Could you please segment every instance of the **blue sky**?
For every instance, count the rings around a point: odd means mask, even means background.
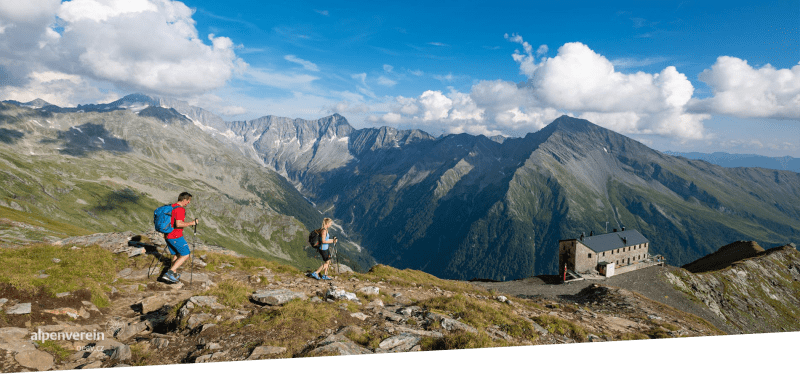
[[[800,157],[800,1],[728,2],[663,1],[655,2],[516,2],[512,1],[466,2],[283,2],[128,0],[40,0],[24,3],[1,0],[0,11],[0,98],[24,101],[39,97],[58,105],[107,102],[136,91],[180,98],[232,120],[254,119],[267,114],[313,120],[336,112],[345,116],[354,127],[420,128],[434,134],[466,132],[475,134],[519,136],[536,131],[562,114],[580,117],[629,136],[659,150],[747,153]]]

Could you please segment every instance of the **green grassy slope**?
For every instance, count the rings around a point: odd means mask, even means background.
[[[126,231],[145,232],[151,229],[153,210],[161,204],[174,202],[181,191],[189,191],[195,196],[187,211],[188,218],[201,217],[197,240],[226,247],[241,253],[306,268],[317,267],[320,261],[304,248],[308,227],[316,227],[322,219],[320,213],[280,176],[209,137],[193,123],[179,119],[165,122],[153,117],[143,117],[126,110],[103,113],[48,114],[4,104],[0,111],[0,127],[7,136],[0,141],[0,217],[46,229],[14,234],[0,235],[0,239],[12,244],[93,232]],[[190,243],[196,239],[187,234]],[[25,234],[34,237],[24,241]]]

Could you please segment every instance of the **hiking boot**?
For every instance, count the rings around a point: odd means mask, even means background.
[[[310,276],[315,279],[318,280],[320,280],[321,279],[317,273],[316,272],[312,272]]]
[[[162,279],[170,283],[177,283],[178,281],[178,279],[173,275],[174,273],[170,271],[167,271],[162,277]]]
[[[332,280],[332,278],[331,278],[327,275],[322,275],[321,278],[323,280]]]

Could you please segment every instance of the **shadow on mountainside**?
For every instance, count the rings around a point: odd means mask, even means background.
[[[129,207],[137,205],[140,200],[140,198],[135,191],[129,188],[122,189],[110,192],[104,197],[100,199],[101,204],[95,207],[92,209],[104,212],[117,211],[122,213],[126,213],[129,211]]]
[[[757,256],[766,252],[759,244],[753,241],[738,241],[722,247],[717,251],[681,267],[693,273],[697,273],[721,270],[731,266],[734,262]]]
[[[3,128],[0,128],[0,142],[8,144],[13,144],[15,143],[24,137],[24,133],[16,130],[12,130]]]
[[[85,124],[71,128],[66,131],[58,131],[57,139],[64,142],[64,147],[59,153],[79,157],[85,157],[91,152],[96,152],[101,150],[122,152],[131,152],[132,150],[127,141],[123,139],[116,138],[102,125],[90,123]]]

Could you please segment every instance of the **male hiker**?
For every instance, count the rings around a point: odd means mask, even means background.
[[[183,236],[183,228],[191,226],[197,225],[198,219],[188,222],[184,222],[185,216],[185,208],[191,201],[192,195],[187,192],[183,192],[179,195],[177,203],[173,204],[172,217],[172,224],[173,230],[168,234],[164,234],[170,253],[174,255],[171,268],[162,275],[162,279],[172,283],[178,282],[180,275],[176,274],[176,271],[189,256],[190,252],[189,246]]]
[[[328,249],[329,244],[338,242],[336,237],[331,238],[328,232],[328,230],[334,221],[328,217],[323,219],[322,227],[318,230],[320,237],[318,251],[322,255],[323,264],[314,272],[309,275],[318,280],[322,279],[325,280],[332,280],[327,274],[331,262],[330,257],[330,253]],[[320,276],[319,274],[324,271],[325,273]]]

